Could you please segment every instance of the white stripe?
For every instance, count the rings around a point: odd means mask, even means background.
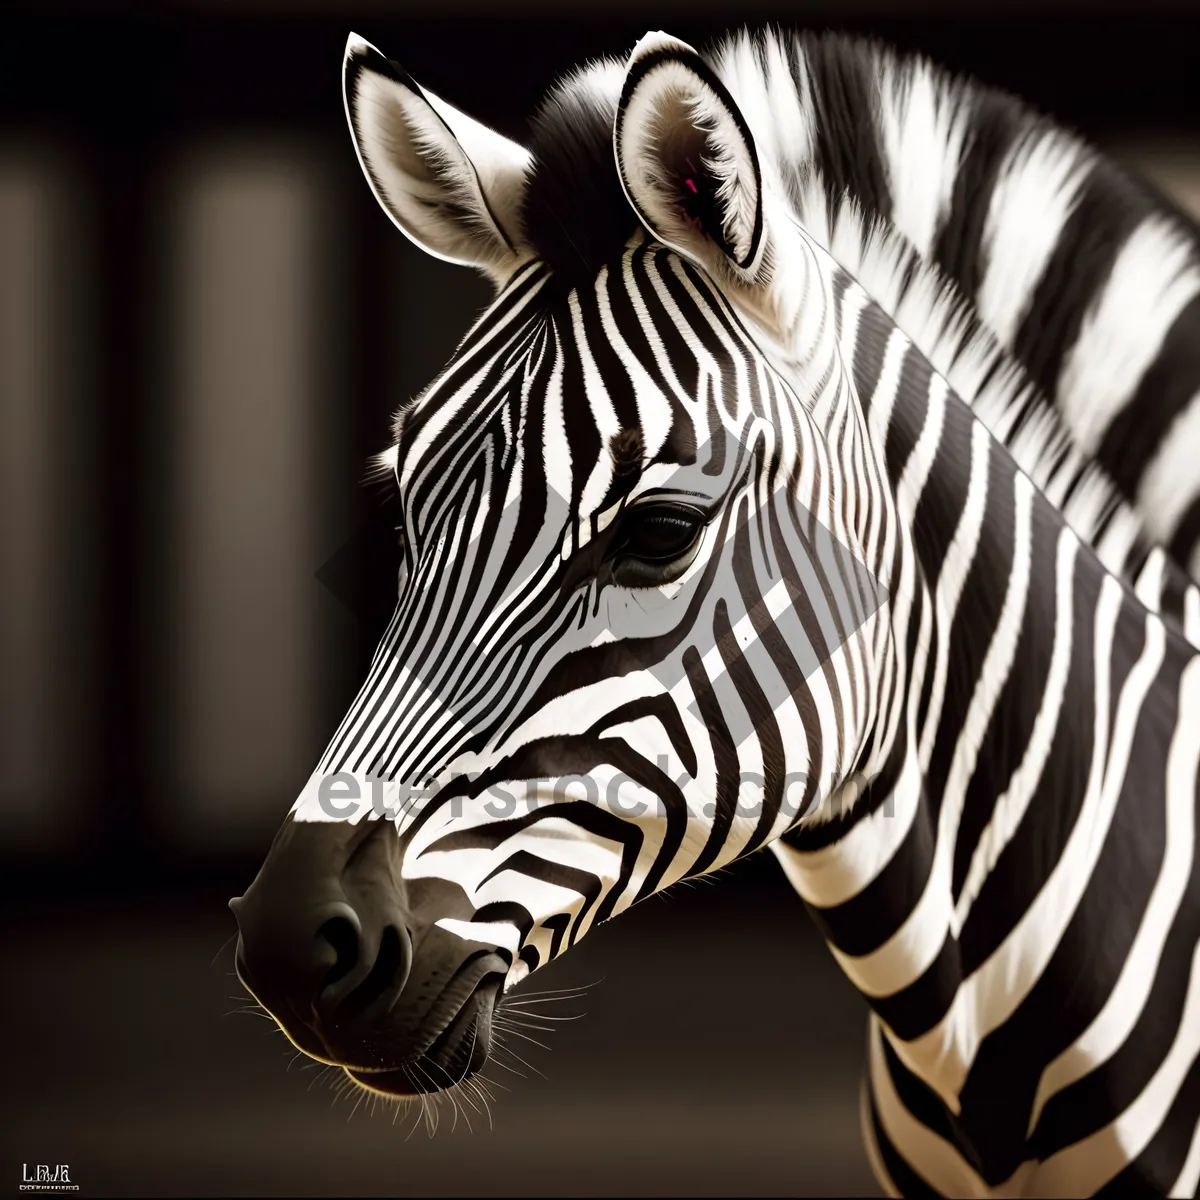
[[[951,101],[942,76],[927,63],[916,58],[900,64],[889,51],[877,57],[874,64],[881,97],[879,115],[893,200],[892,221],[910,240],[924,259],[930,258],[938,226],[951,201],[960,162],[966,124]]]
[[[909,1044],[903,1060],[933,1065],[921,1073],[937,1080],[939,1093],[944,1097],[958,1096],[982,1038],[1005,1019],[1007,1014],[985,1012],[990,989],[1010,986],[1005,973],[1009,968],[1003,946],[983,966],[961,984],[949,1011],[936,1026]],[[1108,576],[1102,585],[1095,618],[1095,722],[1093,763],[1084,802],[1095,805],[1108,738],[1109,697],[1109,666],[1114,627],[1121,608],[1123,590],[1114,578]],[[1020,965],[1025,940],[1036,939],[1038,926],[1018,925],[1008,939],[1015,949],[1011,959]],[[1044,888],[1039,900],[1048,893]]]
[[[1169,540],[1183,515],[1200,493],[1200,391],[1198,391],[1170,425],[1154,455],[1146,465],[1138,489],[1138,505],[1162,540]]]
[[[934,600],[939,618],[939,628],[946,632],[939,639],[934,678],[926,724],[921,736],[920,757],[923,769],[928,768],[944,702],[951,640],[949,636],[968,572],[973,564],[986,509],[991,436],[982,421],[973,421],[971,431],[971,456],[968,491],[962,514],[939,574]]]
[[[954,841],[966,787],[972,777],[979,748],[1003,683],[1009,672],[1019,635],[1028,591],[1033,485],[1026,475],[1017,475],[1014,480],[1014,543],[1013,562],[1002,610],[958,739],[941,806],[934,865],[922,896],[904,923],[886,943],[869,954],[851,957],[833,948],[833,955],[855,984],[869,996],[890,995],[913,983],[936,958],[948,931],[951,917],[950,878]]]
[[[1023,1163],[1006,1182],[991,1189],[962,1157],[958,1150],[910,1114],[897,1093],[885,1060],[880,1019],[873,1011],[869,1016],[868,1068],[880,1121],[891,1141],[912,1169],[934,1189],[946,1196],[977,1197],[1005,1197],[1022,1195],[1033,1171],[1033,1163]]]
[[[1046,682],[1038,712],[1022,761],[1013,774],[1005,792],[997,798],[991,816],[976,845],[955,910],[952,928],[957,937],[989,874],[1016,833],[1040,782],[1055,736],[1069,677],[1073,644],[1073,572],[1079,541],[1071,530],[1065,528],[1060,532],[1056,565],[1057,597],[1053,644]]]
[[[1137,228],[1121,248],[1102,292],[1090,306],[1075,343],[1066,356],[1059,379],[1059,406],[1082,451],[1093,456],[1113,419],[1131,399],[1141,379],[1160,352],[1165,337],[1181,311],[1200,291],[1200,270],[1194,257],[1193,244],[1174,220],[1151,215]],[[1163,536],[1153,510],[1143,510],[1155,533]]]
[[[772,115],[771,130],[776,140],[776,150],[781,168],[793,168],[811,159],[816,109],[811,101],[806,59],[802,53],[797,55],[797,69],[794,75],[787,58],[784,42],[771,36],[766,42],[769,101]]]
[[[1197,765],[1200,761],[1200,742],[1191,723],[1200,711],[1200,658],[1193,659],[1184,670],[1179,692],[1179,718],[1168,755],[1166,774],[1165,850],[1161,868],[1137,932],[1118,979],[1102,1010],[1079,1039],[1045,1068],[1039,1083],[1029,1122],[1030,1134],[1048,1098],[1109,1060],[1130,1035],[1143,1010],[1156,975],[1164,945],[1184,897],[1192,869],[1194,852]]]
[[[772,843],[771,847],[793,887],[806,902],[823,907],[831,907],[849,900],[870,883],[891,860],[906,835],[919,808],[921,793],[919,764],[914,752],[907,756],[893,798],[859,821],[835,843],[815,851],[802,852],[779,842]]]
[[[1161,612],[1164,574],[1168,559],[1166,552],[1160,546],[1155,546],[1148,555],[1146,560],[1134,583],[1134,592],[1140,602],[1148,609],[1154,612]]]
[[[978,293],[979,312],[1005,345],[1011,346],[1020,322],[1025,313],[1066,222],[1074,208],[1079,188],[1087,173],[1090,160],[1075,140],[1059,130],[1049,129],[1031,138],[1019,141],[1007,155],[991,199],[984,235],[984,250],[988,267]]]
[[[869,1075],[864,1074],[861,1082],[859,1096],[859,1111],[860,1127],[869,1164],[873,1174],[882,1191],[889,1197],[898,1199],[903,1195],[892,1179],[885,1165],[876,1135],[871,1110]]]
[[[515,955],[520,949],[521,938],[520,931],[513,925],[506,922],[474,922],[453,918],[441,918],[434,922],[436,926],[469,942],[477,942],[504,948]]]
[[[1178,1177],[1167,1195],[1182,1200],[1195,1197],[1200,1178],[1200,1121],[1197,1121],[1187,1155]]]
[[[1188,1072],[1200,1051],[1200,947],[1198,943],[1193,955],[1184,1012],[1170,1050],[1138,1098],[1115,1120],[1086,1138],[1065,1148],[1043,1163],[1034,1180],[1038,1193],[1091,1195],[1142,1153],[1165,1119]]]
[[[889,335],[881,364],[880,372],[874,392],[870,397],[860,396],[859,400],[870,405],[868,412],[869,420],[879,446],[884,447],[894,407],[897,401],[903,364],[912,344],[909,338],[898,328],[894,328]]]

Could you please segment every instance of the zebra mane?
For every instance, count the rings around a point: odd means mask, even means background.
[[[532,121],[532,163],[522,203],[521,220],[526,241],[564,283],[593,279],[602,267],[618,259],[630,237],[642,227],[621,186],[613,154],[613,129],[624,76],[624,63],[611,57],[586,64],[559,81],[550,91]]]
[[[911,244],[885,220],[869,215],[850,195],[831,196],[814,172],[807,183],[818,203],[806,205],[806,211],[828,214],[824,228],[809,220],[803,225],[888,314],[957,393],[966,402],[1078,534],[1093,546],[1110,571],[1123,576],[1134,548],[1148,549],[1149,541],[1141,519],[1101,467],[1079,450],[1060,414],[1031,379],[1022,365],[980,320],[972,304],[937,265],[921,258]]]
[[[887,181],[855,168],[855,136],[846,112],[824,103],[808,117],[808,129],[762,128],[771,110],[747,111],[764,165],[803,225],[884,309],[1008,449],[1016,461],[1115,573],[1125,573],[1134,550],[1145,553],[1151,545],[1142,520],[1102,468],[1079,451],[1062,417],[1017,358],[981,320],[971,300],[931,258],[923,257],[893,223]],[[557,82],[532,121],[532,164],[521,212],[526,242],[565,285],[591,277],[618,257],[640,225],[621,188],[613,157],[612,130],[625,67],[618,59],[606,58],[586,64]],[[772,29],[733,33],[705,56],[742,104],[738,82],[772,64],[785,64],[802,100],[815,94],[804,73],[820,74],[832,95],[842,87],[874,88],[878,104],[901,93],[917,68],[932,72],[936,87],[950,90],[953,112],[961,114],[975,97],[984,96],[1027,130],[1047,128],[1049,121],[1010,96],[966,78],[953,77],[916,56],[902,55],[876,42],[834,34],[790,34]],[[928,136],[950,140],[963,135],[953,118],[930,130]],[[811,129],[820,120],[839,133],[818,143]],[[1063,130],[1062,138],[1090,158],[1098,155]],[[798,161],[779,161],[786,149],[801,156]]]

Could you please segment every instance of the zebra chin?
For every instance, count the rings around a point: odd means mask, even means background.
[[[479,987],[424,1053],[395,1067],[361,1068],[343,1066],[344,1073],[363,1088],[392,1097],[401,1098],[433,1093],[451,1089],[481,1071],[487,1062],[491,1048],[492,1024],[502,989],[500,981],[494,980]]]

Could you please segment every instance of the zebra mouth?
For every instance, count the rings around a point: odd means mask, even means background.
[[[395,1067],[367,1069],[344,1067],[345,1073],[356,1083],[368,1090],[393,1097],[408,1097],[448,1090],[478,1072],[486,1062],[490,1048],[493,1017],[502,992],[503,976],[489,975],[475,989],[424,1053]]]

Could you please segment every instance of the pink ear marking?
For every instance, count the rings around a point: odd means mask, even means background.
[[[695,184],[691,178],[687,178],[685,181],[687,185],[691,190],[693,194],[698,194],[698,190]]]

